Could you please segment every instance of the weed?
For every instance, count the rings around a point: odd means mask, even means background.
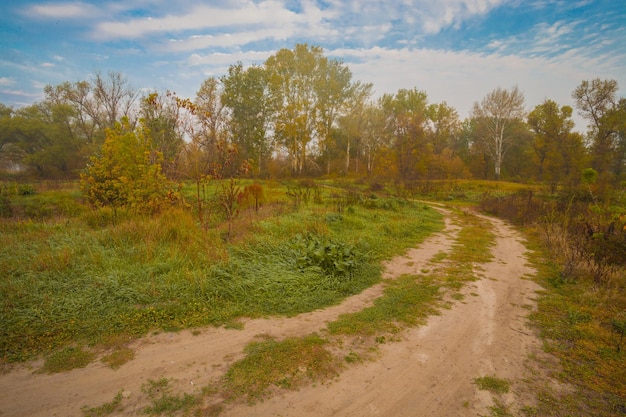
[[[169,385],[169,379],[162,378],[156,381],[149,379],[147,383],[142,386],[142,391],[148,395],[152,402],[152,405],[145,408],[144,411],[146,414],[157,415],[165,414],[170,416],[175,414],[180,411],[187,411],[199,403],[199,398],[186,393],[181,396],[172,394]]]
[[[117,411],[122,411],[121,403],[123,396],[123,390],[120,390],[112,401],[101,405],[96,407],[90,407],[86,406],[82,407],[84,417],[101,417],[109,415]]]
[[[117,369],[126,363],[134,359],[135,353],[132,349],[126,348],[120,348],[107,355],[102,357],[101,361],[113,369]]]
[[[506,380],[502,379],[492,376],[485,376],[473,379],[475,383],[480,390],[487,390],[495,394],[504,394],[509,392],[510,387],[510,383]]]
[[[42,372],[51,373],[56,373],[63,372],[78,368],[84,368],[94,359],[95,355],[92,353],[77,347],[67,347],[50,355],[46,359],[42,368]]]
[[[344,358],[347,363],[354,363],[361,362],[362,360],[359,354],[353,351],[350,351]]]

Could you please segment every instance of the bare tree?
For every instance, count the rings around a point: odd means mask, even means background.
[[[495,172],[496,181],[500,179],[502,163],[505,155],[513,142],[514,137],[507,134],[506,128],[516,121],[522,120],[525,115],[525,111],[524,107],[525,99],[523,95],[516,86],[510,91],[498,87],[494,90],[485,96],[481,103],[474,103],[471,115],[476,121],[479,127],[484,133],[480,138],[482,146],[494,160]]]

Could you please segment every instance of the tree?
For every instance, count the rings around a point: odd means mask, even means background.
[[[415,88],[410,90],[401,89],[394,95],[384,95],[381,99],[381,104],[384,111],[387,124],[386,129],[393,141],[391,145],[395,155],[399,177],[403,180],[411,180],[426,172],[426,121],[427,97],[426,93]]]
[[[427,119],[426,124],[428,147],[428,152],[430,155],[430,161],[428,164],[428,179],[444,179],[452,177],[465,177],[467,174],[463,163],[459,156],[455,154],[454,142],[459,134],[461,125],[456,109],[450,106],[445,102],[429,105],[426,110]]]
[[[589,121],[588,136],[591,142],[592,167],[598,172],[598,183],[602,192],[610,182],[617,180],[623,169],[624,156],[620,149],[620,137],[619,132],[623,127],[626,110],[626,105],[619,106],[621,101],[617,99],[618,83],[614,80],[601,80],[597,78],[590,82],[585,80],[576,88],[572,94],[580,114]]]
[[[13,154],[13,159],[29,168],[32,174],[41,178],[69,178],[77,176],[77,171],[84,166],[85,160],[82,151],[83,142],[80,137],[76,136],[72,126],[75,113],[72,107],[66,104],[60,104],[48,101],[44,101],[15,111],[14,115],[10,120],[10,125]]]
[[[268,100],[267,76],[264,68],[257,66],[252,66],[245,70],[240,62],[239,63],[228,68],[228,75],[221,78],[223,89],[221,99],[223,104],[229,111],[229,129],[234,143],[237,147],[239,152],[239,158],[250,160],[257,175],[263,172],[271,151],[271,145],[267,137],[267,130],[271,111]]]
[[[292,173],[299,176],[303,173],[311,145],[316,142],[327,153],[330,149],[330,140],[334,124],[344,108],[350,95],[360,88],[351,84],[351,73],[345,65],[337,61],[326,58],[321,47],[299,44],[292,50],[282,49],[265,61],[267,75],[270,104],[273,111],[272,120],[272,129],[278,144],[282,145],[289,155]]]
[[[88,201],[96,207],[110,206],[114,209],[125,208],[138,212],[149,213],[159,211],[168,203],[168,196],[171,196],[169,183],[161,171],[162,155],[153,149],[149,132],[141,122],[138,127],[133,128],[127,119],[123,118],[121,123],[117,123],[113,129],[107,129],[106,138],[101,150],[101,155],[92,157],[88,166],[81,174],[81,188]]]
[[[482,148],[486,150],[493,160],[496,180],[500,179],[503,160],[506,153],[514,140],[514,136],[508,134],[507,129],[514,121],[523,119],[524,115],[524,104],[525,100],[523,95],[516,86],[510,91],[498,87],[487,95],[480,104],[474,103],[471,115],[479,125],[479,130],[485,135],[479,138],[482,143]]]
[[[151,93],[143,97],[141,101],[139,115],[142,121],[144,128],[149,130],[152,148],[151,151],[160,153],[163,157],[162,167],[165,174],[171,178],[179,174],[177,164],[178,159],[184,145],[183,134],[179,128],[180,126],[179,120],[181,116],[181,110],[177,104],[175,95],[169,91],[165,94]]]
[[[364,124],[363,129],[362,144],[365,154],[366,168],[368,177],[373,175],[378,157],[379,151],[385,144],[386,124],[385,114],[380,105],[370,104],[363,109],[363,116]]]
[[[534,162],[537,168],[537,179],[549,181],[554,190],[559,183],[566,181],[571,181],[574,176],[578,177],[581,167],[576,165],[576,161],[582,161],[584,154],[584,150],[580,136],[572,131],[574,123],[571,118],[573,110],[570,106],[559,107],[557,103],[551,100],[545,100],[542,104],[538,105],[528,114],[527,121],[530,128],[533,133],[532,148],[534,152]]]
[[[16,149],[15,145],[18,141],[17,133],[14,128],[13,118],[14,112],[12,108],[0,103],[0,168],[11,166],[17,162],[14,153]]]

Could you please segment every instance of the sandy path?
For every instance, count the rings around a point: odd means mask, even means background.
[[[492,403],[489,394],[476,390],[472,382],[475,377],[491,374],[514,381],[522,378],[527,354],[537,342],[525,328],[526,305],[530,304],[535,284],[520,277],[533,272],[525,266],[524,247],[516,233],[502,222],[492,219],[498,238],[494,249],[495,261],[482,265],[484,278],[465,287],[465,300],[431,318],[426,326],[408,330],[403,341],[381,345],[381,360],[350,367],[331,383],[283,393],[255,406],[240,404],[224,411],[223,416],[457,416],[474,416]],[[0,416],[65,417],[82,416],[81,406],[96,406],[111,401],[119,391],[124,390],[124,412],[116,415],[139,415],[148,402],[140,387],[150,379],[168,378],[177,382],[175,388],[190,393],[198,393],[201,388],[224,373],[230,364],[241,357],[243,347],[261,333],[278,338],[308,334],[322,329],[341,314],[361,310],[382,294],[382,285],[376,285],[336,306],[290,318],[248,320],[243,330],[206,328],[197,336],[188,331],[150,336],[135,343],[136,358],[116,371],[98,362],[83,369],[52,375],[35,374],[32,369],[24,368],[0,376]],[[391,277],[406,273],[416,273],[429,266],[428,261],[440,251],[450,251],[458,228],[447,218],[445,231],[431,237],[419,247],[388,263],[385,275]],[[508,394],[506,401],[512,404],[524,402],[518,394]]]

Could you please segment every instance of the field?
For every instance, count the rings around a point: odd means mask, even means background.
[[[210,384],[201,395],[174,394],[168,387],[174,381],[154,379],[143,390],[155,414],[182,413],[195,409],[207,410],[207,397],[265,399],[271,387],[289,389],[338,377],[348,367],[370,363],[388,344],[399,343],[405,330],[423,325],[425,317],[477,297],[472,283],[481,278],[480,269],[468,275],[471,265],[492,263],[489,254],[496,238],[485,223],[466,209],[485,200],[485,195],[498,198],[542,192],[541,187],[489,182],[434,182],[401,189],[371,189],[353,183],[297,182],[263,182],[259,208],[254,200],[240,201],[236,215],[229,218],[224,210],[210,201],[223,187],[217,183],[207,190],[204,221],[199,220],[194,186],[182,188],[183,199],[161,214],[149,217],[108,209],[93,209],[84,205],[74,183],[52,188],[49,184],[9,185],[11,216],[0,220],[0,270],[4,271],[0,347],[6,373],[21,363],[37,364],[38,371],[53,374],[100,361],[115,370],[139,361],[137,341],[185,330],[201,336],[208,328],[241,329],[252,320],[300,317],[306,312],[325,311],[382,284],[387,288],[373,307],[329,320],[326,336],[314,332],[293,338],[257,340],[244,349],[245,357],[229,366],[219,389]],[[625,364],[623,315],[626,307],[623,270],[617,270],[600,283],[591,276],[564,277],[559,259],[544,246],[541,228],[535,223],[521,227],[531,251],[527,262],[534,268],[533,279],[542,286],[530,318],[536,333],[542,338],[544,352],[531,354],[529,367],[538,370],[525,381],[535,399],[515,408],[503,401],[507,394],[494,393],[494,404],[486,409],[493,415],[624,415],[626,411]],[[432,255],[431,266],[413,272],[421,277],[416,287],[414,274],[398,279],[391,285],[382,275],[384,265],[444,229],[452,218],[459,228],[453,247]],[[489,375],[474,375],[477,383],[499,387],[514,381]],[[107,415],[106,406],[119,411],[120,399],[84,411],[85,415]],[[442,200],[452,213],[445,216],[419,199]],[[304,367],[319,372],[303,378],[296,372],[285,380],[285,375]],[[370,339],[370,345],[335,345],[344,340]],[[276,357],[284,358],[284,369],[276,368]],[[243,191],[251,182],[239,183]],[[340,362],[333,352],[340,349]]]

